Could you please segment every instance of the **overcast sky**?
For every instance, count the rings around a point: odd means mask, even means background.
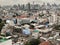
[[[29,3],[27,2],[33,3],[33,1],[35,1],[35,3],[39,3],[40,4],[44,2],[47,3],[45,2],[49,3],[47,2],[51,3],[55,3],[59,4],[60,2],[60,0],[4,0],[0,0],[0,5],[8,5],[19,4],[24,4]]]

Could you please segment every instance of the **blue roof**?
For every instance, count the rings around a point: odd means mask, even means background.
[[[23,32],[23,34],[29,35],[31,33],[29,29],[24,29]]]

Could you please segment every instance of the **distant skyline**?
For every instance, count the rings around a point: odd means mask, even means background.
[[[60,4],[60,0],[4,0],[0,0],[0,4],[1,6],[4,5],[9,5],[20,4],[27,4],[29,2],[33,4],[33,1],[36,3],[39,3],[40,4],[44,2],[47,3],[54,4],[52,3]]]

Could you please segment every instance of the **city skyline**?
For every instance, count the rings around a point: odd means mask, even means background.
[[[60,0],[0,0],[0,5],[9,5],[20,4],[27,4],[28,2],[33,3],[33,1],[36,3],[41,4],[45,2],[46,3],[54,4],[52,3],[60,4]]]

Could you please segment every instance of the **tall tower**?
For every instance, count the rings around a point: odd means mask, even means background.
[[[28,11],[30,11],[30,3],[26,4],[28,5]]]
[[[33,6],[35,2],[33,0]]]
[[[35,3],[33,0],[33,9],[35,9],[35,5],[34,7]]]

